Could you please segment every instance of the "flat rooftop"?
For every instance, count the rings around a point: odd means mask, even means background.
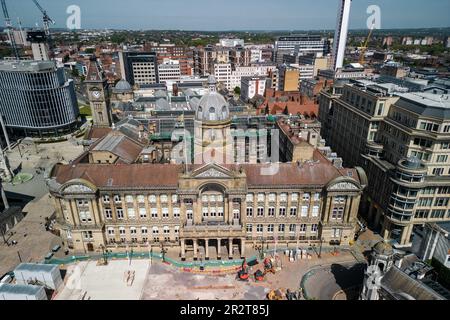
[[[7,61],[0,61],[0,71],[11,72],[39,72],[53,70],[57,67],[54,61],[46,61],[24,60],[9,60]]]
[[[425,92],[415,92],[413,93],[408,93],[396,94],[400,97],[415,103],[420,104],[427,107],[441,108],[446,109],[450,109],[450,94],[436,94]]]
[[[4,283],[6,284],[0,284],[0,294],[19,294],[32,296],[36,295],[39,291],[43,289],[43,287],[42,286],[30,285],[18,285],[8,284]]]
[[[14,272],[19,271],[39,272],[51,272],[55,269],[58,269],[58,266],[54,265],[46,264],[26,263],[21,263],[15,268]]]

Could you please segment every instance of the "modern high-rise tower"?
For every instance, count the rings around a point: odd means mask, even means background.
[[[334,70],[342,68],[345,54],[345,50],[346,46],[349,22],[350,12],[352,0],[340,0],[340,3],[338,11],[337,22],[334,39],[333,60],[333,64]]]

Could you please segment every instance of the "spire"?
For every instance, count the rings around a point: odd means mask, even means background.
[[[101,72],[97,61],[95,60],[90,60],[89,63],[87,74],[86,81],[91,82],[102,82],[103,80],[103,76]]]

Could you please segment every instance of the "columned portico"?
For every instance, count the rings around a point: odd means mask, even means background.
[[[188,238],[184,239],[180,239],[180,256],[182,261],[186,261],[188,259],[192,259],[196,261],[203,257],[203,253],[200,257],[198,252],[203,252],[204,248],[204,258],[206,260],[214,259],[221,260],[223,252],[222,251],[222,244],[227,243],[228,258],[231,259],[245,258],[245,245],[246,243],[245,238],[241,237],[237,238],[202,238],[192,239]],[[211,256],[210,247],[211,246],[214,248],[215,245],[216,256]],[[234,247],[239,248],[239,255],[234,256]],[[187,256],[187,250],[188,252],[192,251],[194,254]],[[189,245],[192,241],[192,246]],[[214,253],[214,249],[212,252]]]

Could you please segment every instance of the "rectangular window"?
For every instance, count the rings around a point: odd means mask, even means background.
[[[333,228],[332,231],[332,237],[335,238],[339,238],[341,234],[341,229],[335,228]]]
[[[149,198],[149,202],[152,203],[156,203],[156,195],[150,195]]]
[[[280,202],[287,202],[287,193],[281,193],[280,196]]]
[[[317,224],[313,224],[311,227],[311,233],[317,233],[318,229],[318,225]]]
[[[139,212],[140,218],[146,218],[147,216],[146,208],[139,208]]]
[[[247,223],[246,228],[247,233],[252,233],[253,228],[252,224],[248,224]]]
[[[110,200],[109,195],[103,195],[102,199],[103,197],[103,203],[110,203]]]
[[[121,203],[121,196],[119,195],[114,195],[114,202],[117,203]]]
[[[274,193],[270,193],[269,196],[269,202],[275,202],[276,200],[276,194]]]
[[[117,219],[122,219],[124,218],[123,209],[121,208],[117,208],[116,211],[117,215]]]
[[[265,194],[263,193],[259,193],[258,196],[258,202],[264,202],[265,200]]]
[[[298,200],[299,194],[297,193],[292,193],[291,196],[291,201],[294,202],[298,202]]]
[[[260,217],[264,216],[264,207],[258,207],[257,210],[257,216]]]
[[[263,231],[263,225],[262,224],[258,224],[257,227],[257,233],[262,233]]]
[[[143,195],[138,195],[137,198],[138,203],[145,203],[145,196]]]
[[[290,216],[296,216],[297,214],[297,208],[295,207],[291,207],[290,210]]]
[[[436,198],[435,201],[434,205],[440,207],[444,207],[448,206],[449,200],[449,198]]]
[[[158,213],[157,208],[151,208],[151,217],[154,218],[158,218]]]
[[[278,228],[279,233],[280,232],[284,232],[285,230],[285,225],[284,224],[280,224]]]
[[[269,216],[273,217],[275,214],[275,209],[274,207],[270,207],[269,209],[268,207],[268,216]]]
[[[318,217],[319,215],[319,206],[313,206],[312,215],[312,217]]]
[[[303,198],[302,198],[304,202],[309,202],[310,200],[310,194],[308,193],[304,193],[303,196]]]
[[[112,219],[112,210],[108,208],[109,209],[105,209],[105,215],[106,219]]]
[[[180,216],[180,208],[176,207],[174,207],[173,210],[173,214],[174,218],[179,218]]]
[[[145,235],[148,234],[148,229],[146,227],[142,227],[141,230],[141,234]]]
[[[308,216],[309,206],[302,206],[301,209],[301,217],[306,217]]]
[[[84,240],[88,240],[89,241],[93,239],[93,235],[92,231],[84,231],[82,232]]]
[[[125,201],[128,203],[132,203],[133,201],[133,196],[129,195],[128,194],[125,198]]]
[[[252,217],[253,215],[253,208],[251,207],[247,207],[246,210],[247,217]]]
[[[246,201],[249,202],[253,202],[253,194],[247,194],[246,197]]]
[[[135,212],[134,208],[127,208],[127,214],[129,219],[135,219]]]
[[[301,224],[300,226],[299,233],[306,233],[307,227],[307,225],[305,224]]]
[[[274,231],[274,225],[273,224],[269,224],[267,227],[267,232],[269,233],[273,233]]]
[[[289,232],[291,233],[295,233],[296,229],[296,225],[294,224],[290,224],[289,227]]]
[[[314,201],[317,201],[315,202],[320,201],[320,193],[315,193],[314,196]]]
[[[168,218],[169,216],[169,209],[167,208],[162,208],[162,217],[164,218]]]
[[[279,216],[286,216],[286,208],[284,207],[280,207],[279,210]]]

